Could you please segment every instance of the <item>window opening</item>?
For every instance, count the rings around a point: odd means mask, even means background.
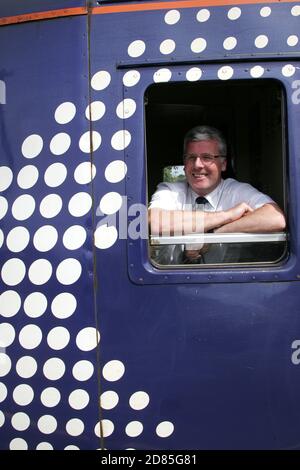
[[[173,190],[172,184],[185,184],[183,153],[183,143],[186,132],[197,125],[208,125],[221,130],[227,143],[226,169],[222,173],[222,180],[228,183],[230,179],[249,184],[272,199],[285,212],[285,196],[284,115],[285,104],[284,93],[280,81],[270,79],[259,80],[237,80],[229,82],[189,82],[153,84],[147,89],[145,98],[146,116],[148,195],[149,202],[161,181],[172,183],[168,189]],[[241,233],[239,237],[234,233],[216,233],[212,230],[204,233],[192,234],[181,233],[179,237],[171,233],[155,234],[150,235],[150,257],[153,264],[158,267],[179,267],[192,265],[200,268],[213,265],[236,264],[279,263],[287,253],[286,235],[281,228],[260,233]],[[191,263],[185,256],[187,249],[195,251],[199,248],[201,256]],[[176,205],[168,201],[167,195],[165,210],[173,210]],[[208,159],[202,155],[201,161]],[[180,197],[177,193],[173,199]]]

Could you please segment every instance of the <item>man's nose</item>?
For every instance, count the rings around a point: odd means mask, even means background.
[[[202,167],[203,167],[203,162],[200,156],[196,156],[198,157],[194,160],[194,163],[195,167],[199,168]]]

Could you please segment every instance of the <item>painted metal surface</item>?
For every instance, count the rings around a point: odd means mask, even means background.
[[[0,48],[1,111],[1,257],[0,338],[2,342],[0,369],[0,420],[1,448],[35,448],[126,449],[264,449],[295,448],[299,447],[300,421],[298,402],[300,375],[291,358],[291,347],[299,331],[299,228],[298,143],[299,109],[292,97],[299,78],[298,58],[298,37],[300,9],[298,5],[283,3],[162,10],[90,16],[90,38],[85,17],[75,17],[0,28],[0,44],[11,44],[11,49]],[[166,81],[257,79],[266,76],[280,80],[286,91],[288,125],[290,256],[285,264],[277,268],[229,270],[160,272],[149,264],[146,241],[121,239],[118,227],[101,225],[106,216],[120,213],[126,195],[128,204],[146,202],[144,139],[144,92],[150,84]],[[271,61],[270,56],[281,51],[295,57]],[[244,54],[252,62],[235,61],[235,55]]]
[[[86,0],[43,0],[45,1],[37,0],[27,0],[25,2],[18,0],[1,0],[0,7],[0,17],[29,14],[30,13],[35,13],[44,11],[48,11],[60,9],[64,9],[80,7],[85,7],[87,2]]]
[[[88,64],[86,19],[82,17],[41,23],[35,22],[0,29],[0,44],[11,44],[1,49],[1,79],[5,84],[5,103],[1,105],[1,233],[4,237],[1,251],[1,398],[6,397],[0,406],[6,422],[1,423],[1,448],[68,448],[74,444],[81,448],[98,448],[99,440],[93,431],[98,419],[98,403],[97,364],[93,285],[91,191],[85,179],[89,168],[90,154],[78,143],[84,141],[89,132],[89,122],[84,115],[88,104]]]

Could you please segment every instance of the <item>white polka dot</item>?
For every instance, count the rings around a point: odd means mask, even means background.
[[[91,182],[94,178],[96,174],[96,169],[95,165],[90,163],[91,162],[81,162],[76,168],[74,173],[74,177],[75,181],[79,184],[87,184]]]
[[[32,318],[36,318],[39,317],[44,314],[47,308],[47,299],[45,295],[43,293],[39,292],[33,292],[27,296],[24,302],[24,310],[27,315]]]
[[[14,286],[20,283],[24,279],[26,271],[26,269],[25,265],[23,261],[17,258],[11,258],[3,264],[1,272],[1,276],[4,283],[10,286]]]
[[[267,46],[268,42],[269,41],[267,36],[265,35],[260,35],[256,37],[255,42],[255,46],[258,48],[263,48]]]
[[[74,419],[70,419],[66,424],[66,431],[69,435],[74,436],[78,436],[82,434],[84,430],[84,425],[83,421],[77,418],[72,418]]]
[[[35,232],[33,239],[34,248],[35,247],[38,251],[42,252],[46,252],[52,249],[56,244],[58,239],[58,235],[57,231],[54,226],[46,225],[41,227]]]
[[[100,71],[96,73],[95,73],[92,78],[91,81],[91,85],[94,90],[98,91],[103,90],[109,86],[111,79],[111,75],[106,71]]]
[[[264,73],[264,68],[262,66],[256,65],[258,66],[253,66],[250,70],[250,74],[253,78],[257,78],[261,77]]]
[[[61,399],[61,395],[58,389],[57,389],[53,387],[47,387],[47,388],[43,390],[41,394],[40,399],[43,405],[50,408],[53,407],[57,406]]]
[[[83,351],[89,351],[95,348],[96,347],[100,340],[100,335],[98,331],[94,328],[92,327],[86,327],[79,332],[76,337],[76,343],[78,348]]]
[[[77,302],[76,299],[73,294],[66,292],[65,292],[58,294],[53,300],[51,305],[51,309],[53,314],[56,318],[63,319],[70,317],[75,311],[77,306]]]
[[[89,194],[85,192],[79,192],[72,196],[70,200],[68,205],[68,209],[71,215],[75,217],[80,217],[88,213],[90,210],[92,206],[92,200],[90,194]]]
[[[197,17],[197,21],[201,22],[205,22],[210,18],[210,14],[209,10],[205,9],[201,9],[197,14],[196,19]]]
[[[171,78],[172,77],[172,73],[169,69],[163,68],[156,71],[153,76],[153,81],[156,83],[164,82],[168,82]]]
[[[235,48],[237,44],[237,39],[234,37],[228,37],[224,40],[223,45],[224,49],[229,50],[231,50]]]
[[[19,172],[17,178],[17,182],[20,188],[23,189],[28,189],[34,186],[36,183],[38,179],[39,174],[38,170],[35,166],[31,165],[25,165]]]
[[[26,450],[28,449],[28,445],[26,441],[24,439],[20,438],[15,438],[11,440],[9,444],[9,449],[12,450]]]
[[[0,315],[3,317],[11,317],[17,314],[21,306],[21,299],[18,293],[12,290],[8,290],[3,292],[0,296]]]
[[[271,13],[271,8],[269,7],[264,7],[260,9],[260,15],[263,17],[268,17]]]
[[[5,190],[11,185],[13,178],[13,173],[11,169],[9,167],[5,166],[0,166],[0,191],[4,191]]]
[[[300,5],[295,5],[293,8],[292,6],[291,13],[294,17],[295,16],[299,16],[300,14]]]
[[[29,350],[34,349],[39,346],[42,340],[42,331],[37,325],[31,324],[24,326],[21,330],[19,334],[19,341],[22,347]]]
[[[25,379],[31,378],[36,373],[37,369],[37,363],[35,359],[33,357],[29,356],[23,356],[17,361],[16,366],[16,371],[19,376]]]
[[[147,407],[149,403],[150,399],[148,394],[146,392],[142,391],[138,391],[131,395],[129,402],[130,407],[136,410],[141,410]]]
[[[2,427],[5,422],[5,418],[4,414],[0,409],[0,428]]]
[[[205,39],[203,38],[197,38],[193,40],[191,44],[191,50],[195,53],[200,53],[206,49],[207,45],[207,43]]]
[[[94,234],[94,242],[96,247],[100,249],[106,249],[111,247],[116,241],[118,237],[118,233],[115,227],[114,226],[100,225],[96,230]]]
[[[28,276],[31,282],[36,285],[42,285],[48,282],[48,281],[51,277],[52,273],[52,266],[50,262],[46,259],[38,259],[32,263],[28,271]]]
[[[1,248],[4,242],[4,235],[2,229],[0,229],[0,248]]]
[[[134,40],[128,47],[128,55],[131,57],[135,58],[139,57],[145,52],[146,46],[143,40]]]
[[[69,258],[64,260],[58,265],[56,272],[56,276],[59,282],[64,285],[69,285],[74,283],[80,278],[82,270],[81,264],[80,263],[77,259],[73,258]]]
[[[95,427],[94,431],[97,437],[100,437],[100,428],[101,430],[102,428],[102,435],[101,437],[106,437],[110,436],[113,432],[114,430],[114,426],[113,422],[107,419],[103,419],[102,421],[101,419],[101,428],[100,427],[100,422],[97,423]]]
[[[101,198],[99,206],[100,210],[103,214],[113,214],[115,213],[121,208],[122,204],[122,197],[119,193],[115,192],[110,192],[106,194]]]
[[[66,347],[70,340],[70,334],[69,332],[66,328],[59,326],[50,330],[47,336],[47,342],[50,348],[56,350],[60,350]]]
[[[228,11],[227,15],[230,20],[234,20],[238,19],[241,15],[241,9],[237,7],[233,7]]]
[[[174,426],[171,422],[167,421],[165,421],[160,423],[159,423],[157,427],[156,428],[156,433],[158,436],[163,438],[168,437],[172,434],[174,430]]]
[[[11,366],[11,360],[9,356],[7,354],[0,352],[0,377],[2,377],[6,375],[10,372]],[[0,350],[1,352],[1,348]]]
[[[50,194],[46,196],[45,196],[41,202],[40,204],[40,208],[39,209],[42,216],[46,218],[52,218],[58,215],[61,210],[62,206],[62,200],[60,196],[56,194]]]
[[[47,442],[43,442],[39,443],[36,447],[36,450],[53,450],[53,446],[49,443]]]
[[[137,421],[132,421],[126,425],[125,432],[129,437],[136,437],[140,435],[143,431],[143,425],[141,422]]]
[[[43,372],[46,378],[50,380],[57,380],[61,378],[64,375],[65,371],[65,366],[64,362],[60,359],[55,357],[48,359],[45,363],[43,367]]]
[[[69,135],[65,133],[58,133],[51,139],[50,146],[50,151],[55,155],[61,155],[67,152],[71,144],[71,139]]]
[[[20,406],[25,406],[31,403],[34,397],[34,393],[33,388],[26,384],[21,384],[17,386],[16,386],[13,392],[13,400]]]
[[[136,109],[136,102],[132,99],[125,99],[119,103],[116,109],[116,113],[119,118],[121,119],[125,119],[129,118],[135,113]]]
[[[84,409],[88,404],[90,399],[88,394],[85,390],[81,389],[77,389],[70,393],[68,401],[71,408],[78,410]]]
[[[127,72],[126,72],[123,77],[123,85],[129,87],[134,86],[139,82],[140,78],[140,72],[139,72],[136,70],[131,70]]]
[[[282,67],[282,75],[286,77],[290,77],[293,76],[296,70],[294,66],[292,64],[288,64]]]
[[[2,196],[0,196],[0,220],[5,216],[8,209],[8,204],[6,199]]]
[[[30,424],[30,420],[27,414],[26,414],[22,412],[18,412],[13,415],[11,419],[11,423],[13,428],[19,431],[23,431],[27,429],[28,428]]]
[[[191,81],[196,81],[200,79],[202,75],[202,71],[200,68],[196,67],[193,67],[187,71],[186,74],[186,78],[187,80],[193,82]]]
[[[61,163],[57,162],[49,166],[45,172],[44,176],[44,180],[47,186],[52,187],[57,187],[61,185],[65,180],[67,175],[67,169],[65,165]]]
[[[5,417],[4,413],[0,410],[0,428],[2,427],[5,422]]]
[[[74,366],[72,370],[72,373],[75,379],[79,381],[85,381],[90,379],[94,372],[94,367],[92,363],[86,360],[82,360],[77,362]]]
[[[126,130],[119,130],[112,136],[111,143],[112,147],[116,150],[123,150],[130,144],[131,140],[131,134]]]
[[[74,445],[69,445],[65,447],[64,450],[80,450],[80,448]]]
[[[95,121],[99,120],[104,116],[106,109],[105,104],[101,101],[94,101],[86,108],[85,115],[88,120]]]
[[[112,360],[105,364],[105,365],[102,372],[105,379],[109,381],[116,381],[120,379],[123,375],[125,371],[125,367],[123,363],[121,361],[117,360]]]
[[[218,71],[218,78],[222,80],[226,80],[230,79],[233,75],[234,71],[232,67],[228,66],[222,66]]]
[[[0,385],[0,403],[1,403],[6,399],[7,395],[7,388],[4,383],[1,382]]]
[[[176,42],[171,39],[167,39],[163,41],[162,41],[159,48],[161,53],[165,55],[171,54],[175,50],[176,46]]]
[[[167,12],[164,17],[164,21],[169,25],[173,25],[177,23],[180,19],[180,12],[177,10],[174,9]]]
[[[86,231],[83,226],[77,225],[73,225],[66,230],[63,236],[63,244],[67,249],[71,250],[75,250],[81,247],[84,243],[86,239],[87,235]]]
[[[55,418],[53,416],[49,415],[45,415],[40,417],[37,423],[37,426],[40,431],[41,432],[45,434],[49,434],[54,433],[57,427],[57,422]]]
[[[98,132],[94,131],[93,130],[91,134],[89,130],[83,134],[80,138],[79,143],[79,147],[82,152],[87,153],[91,153],[91,151],[95,151],[100,147],[102,140],[101,136]]]
[[[14,202],[12,206],[12,213],[13,217],[17,220],[23,221],[29,218],[33,213],[35,209],[35,201],[33,197],[31,195],[27,194],[22,194],[24,195],[19,196]]]
[[[57,107],[54,114],[55,121],[60,124],[66,124],[70,122],[75,116],[76,112],[76,106],[71,102],[64,102]]]
[[[296,46],[298,43],[298,36],[294,35],[290,35],[287,39],[287,45],[291,47]]]
[[[105,177],[108,182],[113,183],[117,183],[121,181],[125,178],[127,171],[127,166],[123,161],[119,160],[115,160],[108,164],[108,165],[105,170]]]
[[[40,136],[36,134],[32,134],[25,139],[22,145],[22,146],[21,150],[24,157],[29,159],[34,158],[38,156],[42,150],[43,146],[43,140]]]
[[[108,410],[112,409],[117,406],[118,402],[119,402],[119,398],[118,394],[114,391],[107,391],[103,393],[102,393],[100,397],[100,404],[101,408]]]
[[[15,330],[13,326],[9,323],[4,323],[4,322],[0,324],[0,346],[1,348],[5,348],[11,345],[13,342],[15,338]]]
[[[6,241],[7,246],[10,251],[15,252],[20,252],[24,250],[27,246],[29,242],[30,238],[30,235],[28,231],[25,227],[24,227],[19,226],[14,228],[8,233]]]

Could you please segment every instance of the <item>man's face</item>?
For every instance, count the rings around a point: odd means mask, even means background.
[[[213,162],[205,162],[204,159],[198,158],[201,155],[219,155],[219,145],[217,141],[213,140],[206,140],[208,141],[188,142],[185,151],[185,155],[189,156],[194,158],[185,157],[184,167],[187,180],[194,192],[201,196],[205,196],[214,190],[220,182],[221,178],[221,172],[226,170],[226,159],[221,157],[213,159]]]

